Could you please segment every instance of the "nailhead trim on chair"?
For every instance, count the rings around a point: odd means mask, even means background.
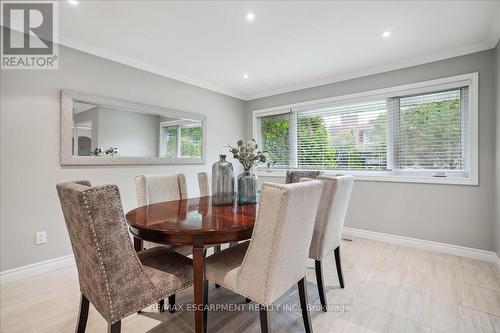
[[[105,191],[113,188],[111,185],[102,187],[88,190],[82,191],[84,203],[90,222],[89,225],[92,231],[94,244],[96,248],[98,255],[100,268],[104,277],[107,296],[109,304],[110,318],[114,318],[114,311],[113,304],[109,287],[108,279],[104,265],[102,257],[100,248],[98,244],[96,231],[95,230],[94,221],[91,214],[90,207],[88,203],[87,196],[88,194],[100,191]]]
[[[274,250],[274,245],[276,242],[276,232],[280,223],[281,225],[283,207],[288,195],[288,189],[278,186],[267,183],[263,185],[262,190],[266,187],[274,188],[279,190],[283,193],[279,209],[277,218],[278,222],[276,223],[275,228],[273,232],[272,253],[268,259],[266,270],[270,268],[272,263]],[[247,248],[247,253],[244,258],[240,269],[238,275],[236,285],[237,289],[240,289],[238,285],[240,275],[247,259],[247,255],[251,248],[253,248],[253,243],[251,239],[248,250]],[[242,294],[242,296],[252,299],[258,303],[263,304],[270,304],[266,300],[254,297],[250,297]],[[270,287],[269,282],[270,278],[270,274],[267,274],[266,280],[264,286],[265,290],[264,294],[266,295]],[[259,205],[261,212],[264,205],[263,198],[262,194],[259,199]],[[256,233],[258,226],[257,224],[254,229],[253,233]]]
[[[92,217],[87,199],[87,195],[92,193],[113,191],[117,198],[120,200],[120,195],[117,186],[113,185],[107,185],[83,191],[84,204],[87,210],[91,222],[90,224],[94,237],[94,241],[99,257],[99,261],[105,280],[106,290],[110,307],[110,313],[111,323],[116,322],[129,315],[158,301],[154,296],[144,303],[140,308],[118,318],[115,314],[111,294],[109,288],[108,279],[99,247],[97,241],[97,236],[95,232],[94,221]],[[157,290],[151,282],[144,270],[142,264],[136,254],[135,259],[145,279],[153,290]],[[165,298],[186,288],[182,288],[168,294],[165,294],[163,298]],[[134,248],[129,237],[126,237],[129,247]],[[123,215],[122,207],[118,207],[122,212]],[[122,227],[126,226],[122,223]]]

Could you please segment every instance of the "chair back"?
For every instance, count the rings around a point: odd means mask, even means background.
[[[309,182],[292,184],[282,184],[264,183],[260,192],[259,208],[252,237],[246,254],[237,278],[238,288],[246,295],[263,305],[269,305],[306,275],[306,269],[309,247],[313,232],[314,222],[323,184],[319,181],[314,180]]]
[[[81,291],[108,322],[112,323],[124,317],[134,299],[134,295],[139,289],[141,293],[151,293],[152,289],[139,261],[129,236],[124,218],[118,187],[114,185],[108,185],[91,187],[88,181],[60,183],[56,186],[75,258]]]
[[[319,171],[305,170],[306,171],[288,170],[287,169],[286,178],[286,182],[287,184],[291,183],[295,183],[299,182],[301,178],[307,178],[316,179],[323,172]]]
[[[340,245],[341,241],[342,232],[347,211],[353,186],[353,177],[349,175],[335,176],[329,176],[323,175],[316,178],[323,182],[323,187],[320,202],[317,213],[312,240],[309,252],[309,257],[316,260],[321,260],[325,257],[331,255],[336,248]]]
[[[200,195],[200,197],[206,196],[210,196],[209,181],[209,177],[207,172],[202,172],[198,173],[198,180]]]
[[[138,206],[143,206],[160,202],[187,199],[188,197],[185,175],[182,172],[174,175],[140,175],[135,177]]]

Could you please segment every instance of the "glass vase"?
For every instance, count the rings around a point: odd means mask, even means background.
[[[255,204],[257,201],[257,189],[258,185],[257,180],[257,176],[252,173],[250,169],[246,170],[238,176],[238,204],[240,205],[251,204]]]
[[[232,164],[226,160],[226,155],[219,155],[220,160],[212,165],[212,204],[217,205],[232,205],[234,202],[234,173]]]

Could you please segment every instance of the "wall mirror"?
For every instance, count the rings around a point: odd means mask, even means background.
[[[205,160],[206,124],[206,117],[202,115],[117,99],[67,90],[61,90],[61,165],[97,165],[120,164],[203,164]]]

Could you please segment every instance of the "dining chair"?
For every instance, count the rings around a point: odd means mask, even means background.
[[[198,183],[199,187],[200,197],[206,196],[210,196],[209,176],[207,172],[201,172],[197,174],[198,178]]]
[[[346,214],[348,207],[353,185],[353,177],[349,175],[333,176],[320,175],[316,179],[323,182],[323,187],[320,202],[318,207],[312,239],[308,257],[315,260],[315,270],[319,296],[322,307],[322,311],[327,312],[327,306],[322,267],[324,259],[334,254],[337,272],[340,288],[344,288],[344,281],[342,271],[340,248],[343,227]],[[303,177],[301,181],[312,180]]]
[[[260,308],[260,320],[262,333],[266,333],[271,331],[269,307],[294,284],[298,284],[302,314],[306,332],[313,332],[307,306],[306,275],[306,269],[309,247],[313,232],[314,222],[323,184],[319,180],[301,183],[291,184],[282,184],[264,183],[261,190],[258,211],[251,240],[223,250],[211,256],[206,259],[206,274],[204,298],[205,310],[208,304],[208,280],[213,281],[237,293],[258,303]],[[204,312],[204,321],[206,322],[208,313]]]
[[[163,247],[155,247],[136,253],[128,233],[123,212],[119,191],[117,185],[107,185],[91,187],[89,181],[77,181],[58,184],[57,189],[77,267],[81,296],[80,306],[76,329],[77,333],[85,332],[90,302],[108,323],[108,333],[118,333],[121,329],[121,319],[192,285],[192,259]]]
[[[160,202],[187,199],[188,195],[185,175],[182,173],[178,173],[173,175],[139,175],[135,177],[137,201],[139,207]],[[182,254],[187,256],[192,253],[192,248],[188,246],[178,246],[162,245]],[[144,242],[144,247],[146,248],[151,246],[155,243]]]
[[[286,179],[285,183],[289,184],[291,183],[295,183],[299,182],[301,178],[307,178],[316,179],[319,175],[323,173],[322,171],[306,170],[300,171],[302,170],[287,170],[286,175]]]

